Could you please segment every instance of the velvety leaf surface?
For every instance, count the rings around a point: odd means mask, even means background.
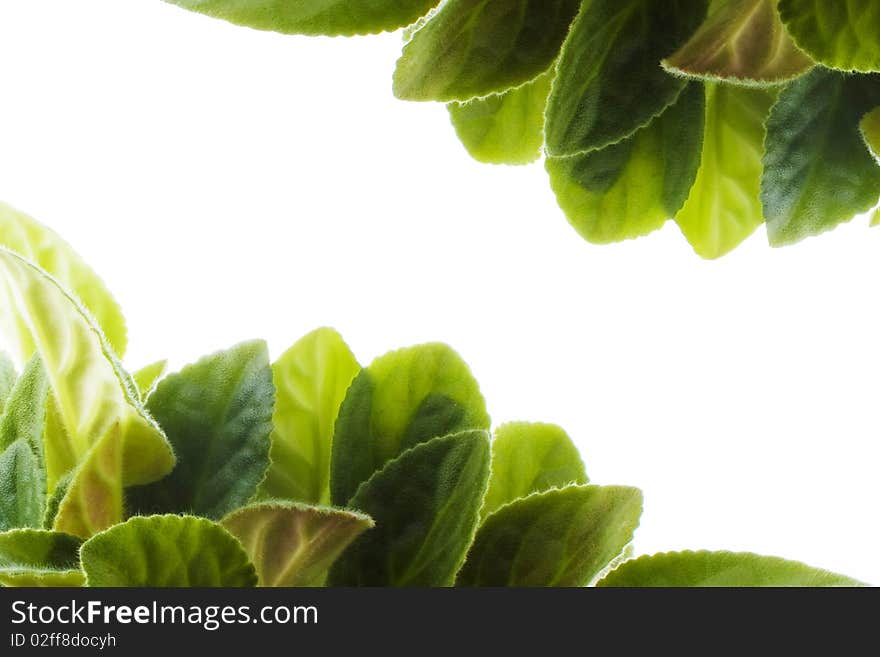
[[[612,486],[572,486],[567,488],[548,491],[517,500],[488,516],[478,531],[464,566],[457,579],[456,586],[584,586],[602,572],[624,549],[631,541],[641,514],[643,497],[637,489]]]
[[[184,512],[217,520],[250,500],[265,475],[269,464],[270,437],[274,399],[274,389],[266,344],[254,340],[208,356],[161,381],[147,402],[147,409],[165,430],[177,456],[177,464],[169,476],[148,486],[129,489],[127,497],[130,512],[147,514]]]
[[[41,361],[35,356],[30,361],[21,377],[14,386],[0,420],[0,531],[26,527],[37,528],[41,527],[45,504],[46,480],[42,440],[48,394],[48,383]]]
[[[18,376],[14,364],[9,355],[4,352],[0,352],[0,413],[2,413],[8,398],[12,391]]]
[[[686,84],[686,80],[667,74],[659,64],[660,60],[675,51],[693,32],[706,16],[706,0],[672,0],[665,2],[650,0],[585,0],[562,49],[547,106],[546,137],[548,154],[557,157],[574,155],[608,146],[632,134],[673,103]]]
[[[490,452],[488,434],[483,431],[467,431],[431,440],[414,447],[389,463],[358,490],[349,505],[373,517],[376,527],[361,535],[343,554],[330,570],[330,585],[367,586],[450,586],[473,538],[488,479]]]
[[[53,231],[26,215],[5,204],[0,203],[0,245],[4,246],[37,265],[57,280],[63,288],[73,293],[88,311],[102,330],[109,344],[119,358],[123,358],[127,343],[127,332],[125,320],[117,303],[103,282],[71,247]],[[33,351],[33,345],[25,332],[19,331],[22,342],[18,354],[22,361],[28,360]]]
[[[325,35],[343,35],[366,34],[398,29],[412,23],[431,9],[440,0],[203,0],[164,0],[181,7],[240,25],[290,34]]]
[[[531,163],[539,158],[543,144],[544,113],[553,73],[552,71],[543,74],[525,85],[497,94],[460,103],[451,103],[447,105],[452,123],[460,140],[473,158],[483,163],[519,165]]]
[[[189,516],[164,515],[133,518],[91,538],[81,547],[81,561],[89,587],[246,587],[255,586],[257,582],[256,572],[239,541],[221,526],[206,519]]]
[[[238,509],[222,520],[222,525],[240,540],[256,569],[260,586],[276,587],[319,586],[323,584],[330,566],[356,537],[375,525],[370,517],[353,511],[285,502],[266,502]]]
[[[433,438],[469,429],[489,429],[490,421],[478,386],[465,362],[449,346],[433,343],[394,351],[378,358],[355,378],[339,411],[333,442],[331,468],[331,496],[334,506],[345,506],[361,484],[404,450]]]
[[[781,21],[777,11],[777,0],[731,0],[711,3],[708,17],[689,41],[663,63],[666,68],[675,73],[693,77],[742,83],[774,84],[784,82],[804,73],[813,66],[813,61],[796,47]]]
[[[748,553],[718,552],[701,551],[697,552],[685,551],[645,556],[624,563],[605,577],[597,585],[601,587],[804,587],[859,586],[859,582],[843,576],[807,566],[802,563]]]
[[[676,222],[697,253],[704,258],[717,258],[731,251],[749,236],[764,220],[759,196],[762,168],[762,149],[765,133],[764,124],[774,100],[773,92],[755,88],[747,88],[715,83],[706,83],[706,108],[705,129],[700,167],[686,203],[676,217]]]
[[[6,249],[0,249],[0,276],[5,283],[0,289],[3,297],[0,301],[28,327],[26,338],[34,345],[42,360],[52,393],[53,402],[48,404],[45,434],[45,453],[47,472],[47,488],[51,492],[59,479],[76,468],[97,443],[103,439],[115,428],[120,445],[122,464],[119,485],[135,485],[153,481],[170,471],[174,463],[174,456],[162,431],[144,411],[133,388],[133,383],[82,306],[39,268]]]
[[[394,93],[401,98],[411,100],[466,100],[504,91],[530,81],[547,70],[556,58],[580,5],[580,0],[447,0],[432,19],[414,33],[404,49],[394,75]]]
[[[865,147],[858,125],[865,114],[880,104],[880,76],[850,76],[824,69],[817,69],[787,86],[774,107],[768,122],[761,193],[770,241],[775,245],[791,244],[809,236],[818,234],[873,208],[880,196],[880,167]]]
[[[878,162],[880,162],[880,108],[876,108],[865,116],[860,123],[860,127],[865,140]]]
[[[880,70],[880,3],[873,0],[779,0],[779,10],[782,19],[797,45],[817,61],[830,68],[867,72]]]
[[[705,103],[702,84],[691,84],[667,110],[629,138],[600,150],[565,158],[547,158],[545,164],[557,201],[572,225],[584,238],[593,243],[608,243],[641,236],[659,228],[683,206],[696,177],[700,162],[703,134]]]
[[[81,542],[78,538],[61,533],[32,529],[18,529],[0,534],[0,584],[7,586],[27,587],[36,586],[82,586],[85,576],[79,568],[78,552]]]
[[[327,504],[330,499],[330,456],[335,422],[347,390],[360,367],[352,352],[337,332],[328,328],[321,328],[303,337],[278,359],[272,366],[276,394],[271,441],[271,465],[261,491],[264,496],[295,500],[315,504]]]
[[[483,518],[504,505],[531,494],[574,484],[586,484],[588,480],[584,465],[577,448],[562,428],[551,424],[519,422],[510,422],[497,428],[491,448],[492,455],[490,480],[481,513]]]
[[[160,360],[144,367],[137,371],[132,375],[136,386],[140,395],[140,400],[146,400],[153,391],[159,380],[165,374],[167,367],[167,360]]]

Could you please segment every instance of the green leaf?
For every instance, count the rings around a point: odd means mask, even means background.
[[[483,518],[504,505],[531,494],[564,487],[570,484],[587,484],[588,478],[577,448],[566,433],[560,427],[550,424],[515,422],[502,425],[496,430],[492,446],[491,476],[481,514]]]
[[[127,345],[127,330],[125,320],[117,303],[103,282],[72,248],[53,231],[26,215],[0,202],[0,245],[4,246],[37,265],[53,277],[62,287],[75,295],[103,332],[110,346],[119,358],[123,358]],[[17,332],[18,355],[22,362],[29,358],[34,348],[28,332],[24,327]]]
[[[490,421],[482,394],[468,367],[449,346],[434,343],[398,350],[377,358],[355,378],[339,411],[333,442],[331,466],[331,498],[335,506],[345,506],[361,484],[406,449],[433,438],[470,429],[489,429]]]
[[[322,35],[337,36],[375,33],[396,29],[409,25],[425,14],[440,1],[438,0],[205,0],[164,0],[171,4],[247,27],[290,34]]]
[[[696,177],[700,162],[703,134],[705,100],[702,84],[691,84],[679,97],[675,104],[629,138],[600,150],[565,158],[547,158],[545,164],[556,199],[573,227],[587,240],[594,243],[607,243],[641,236],[659,228],[683,206]]]
[[[707,0],[670,0],[664,3],[653,0],[584,0],[581,10],[562,49],[548,102],[546,124],[547,151],[550,156],[568,156],[598,149],[620,141],[648,123],[674,102],[687,82],[667,73],[658,65],[661,59],[675,50],[699,25],[706,13]]]
[[[132,375],[140,396],[140,400],[146,400],[153,391],[156,385],[165,373],[167,368],[167,360],[160,360],[144,367],[137,371]]]
[[[241,541],[256,569],[260,586],[278,587],[319,586],[324,582],[328,569],[350,543],[359,535],[375,525],[370,517],[353,511],[283,502],[267,502],[239,509],[222,520],[223,526]]]
[[[254,340],[208,356],[161,381],[148,400],[147,409],[165,430],[177,456],[177,465],[169,476],[148,486],[129,489],[127,499],[131,511],[144,514],[184,512],[217,520],[250,500],[264,477],[269,465],[270,436],[274,401],[274,388],[266,343]]]
[[[271,465],[261,491],[264,496],[301,501],[316,504],[329,503],[330,456],[335,422],[347,390],[360,367],[351,351],[337,332],[328,328],[321,328],[303,337],[279,358],[272,366],[276,395],[271,442]]]
[[[142,408],[129,375],[124,371],[104,338],[80,304],[39,268],[6,249],[0,248],[0,279],[6,282],[0,288],[0,302],[28,328],[26,336],[41,357],[54,399],[48,405],[45,435],[45,455],[47,471],[47,488],[50,493],[59,479],[74,469],[89,478],[99,469],[96,464],[85,466],[86,459],[106,457],[108,436],[115,435],[121,462],[118,482],[104,482],[120,492],[122,486],[144,484],[159,478],[172,469],[175,458],[162,431]],[[74,482],[69,492],[79,494],[81,487]],[[62,503],[58,523],[66,507]],[[88,504],[98,506],[98,500],[90,500]]]
[[[715,83],[706,83],[706,110],[704,139],[699,171],[687,201],[675,218],[681,230],[698,254],[705,258],[717,258],[731,251],[749,236],[763,221],[762,207],[759,198],[762,168],[762,146],[765,134],[764,124],[775,97],[770,91],[755,88],[747,88]]]
[[[447,105],[452,123],[460,140],[473,158],[483,163],[519,165],[531,163],[540,157],[543,141],[544,112],[553,74],[550,70],[523,86],[501,93],[460,103],[451,103]]]
[[[70,471],[58,481],[51,493],[46,500],[44,513],[42,521],[42,529],[51,530],[55,523],[61,503],[66,496],[72,482],[74,472]]]
[[[41,528],[46,496],[46,479],[42,440],[48,394],[48,382],[40,360],[34,356],[13,389],[0,422],[0,531],[23,527]]]
[[[828,230],[873,208],[880,194],[880,168],[865,147],[858,125],[865,114],[880,104],[880,76],[849,76],[824,69],[817,69],[787,86],[774,107],[768,123],[761,194],[771,245],[789,244]]]
[[[663,62],[663,66],[674,73],[697,78],[749,84],[778,84],[803,74],[813,66],[813,61],[797,48],[780,20],[776,7],[777,0],[717,0],[710,5],[709,16],[687,43]]]
[[[880,70],[880,5],[874,0],[779,0],[779,11],[782,19],[797,45],[814,59],[827,67],[849,71],[876,72]]]
[[[17,374],[14,364],[9,356],[4,352],[0,352],[0,413],[3,413],[5,406],[17,379]]]
[[[82,586],[85,576],[80,569],[78,553],[81,542],[78,538],[61,533],[31,529],[18,529],[0,534],[0,583],[4,586],[24,587],[43,586]]]
[[[598,583],[599,587],[806,587],[859,586],[860,583],[847,577],[807,566],[798,562],[747,553],[693,551],[684,551],[645,556],[625,562]]]
[[[432,440],[414,447],[389,463],[362,486],[350,504],[375,519],[376,527],[360,536],[336,562],[330,572],[330,585],[362,586],[451,586],[472,541],[487,483],[490,458],[488,434],[483,431],[468,431]]]
[[[860,124],[860,128],[865,141],[880,164],[880,106],[864,116]]]
[[[584,586],[593,580],[620,554],[631,541],[641,515],[642,497],[638,489],[622,487],[572,486],[567,488],[548,491],[517,500],[488,516],[478,531],[466,562],[456,581],[456,586]]]
[[[558,56],[560,49],[579,8],[580,0],[447,0],[427,23],[414,33],[404,49],[394,74],[394,92],[398,97],[409,100],[461,101],[504,91],[528,82],[546,71]]]
[[[240,542],[220,525],[206,519],[189,516],[163,515],[135,517],[93,537],[83,544],[80,555],[88,586],[97,587],[250,587],[257,584],[256,572]]]
[[[869,224],[873,227],[880,226],[880,208],[878,208],[874,213],[871,220],[871,224]]]

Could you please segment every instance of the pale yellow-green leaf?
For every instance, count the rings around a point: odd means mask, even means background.
[[[762,160],[765,123],[775,95],[767,90],[706,82],[706,119],[700,168],[687,201],[675,218],[680,228],[696,252],[704,258],[717,258],[731,251],[749,236],[764,220],[759,194],[763,167]]]
[[[146,400],[149,395],[153,390],[161,377],[165,374],[167,367],[167,360],[161,360],[150,364],[136,371],[132,375],[140,396],[140,400]]]
[[[47,420],[46,455],[50,494],[57,480],[95,455],[93,448],[103,440],[118,442],[122,467],[119,479],[114,485],[121,487],[152,482],[170,472],[174,464],[174,455],[162,431],[144,411],[130,377],[122,368],[102,334],[94,324],[88,312],[47,273],[11,251],[0,247],[0,306],[20,319],[43,362],[53,395]],[[76,470],[77,474],[68,492],[68,497],[80,490],[76,477],[90,476],[90,468]]]
[[[122,359],[127,345],[127,332],[125,320],[117,303],[101,279],[65,241],[53,231],[30,217],[0,202],[0,246],[4,246],[36,264],[52,276],[67,290],[75,295],[92,316],[118,357]],[[26,331],[19,335],[16,343],[19,347],[17,356],[24,362],[31,356],[33,346]]]
[[[860,123],[861,130],[866,142],[880,164],[880,108],[876,108],[865,116]]]

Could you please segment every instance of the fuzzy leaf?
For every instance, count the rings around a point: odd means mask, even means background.
[[[564,487],[570,484],[587,484],[588,478],[577,448],[566,433],[560,427],[550,424],[516,422],[505,424],[496,429],[492,447],[491,476],[481,514],[483,518],[504,505],[531,494]]]
[[[807,566],[802,563],[748,553],[718,552],[701,551],[697,552],[685,551],[645,556],[625,562],[598,583],[599,587],[804,587],[859,586],[859,582],[843,576]]]
[[[880,167],[865,147],[858,125],[865,114],[880,104],[880,76],[849,76],[824,69],[817,69],[787,86],[774,107],[768,122],[761,195],[771,245],[789,244],[828,230],[873,208],[880,196]]]
[[[438,0],[206,0],[164,0],[171,4],[247,27],[290,34],[323,35],[335,36],[376,33],[400,28],[409,25],[425,14],[440,1]]]
[[[295,500],[315,504],[329,503],[330,456],[335,422],[347,390],[360,367],[352,352],[337,332],[328,328],[321,328],[303,337],[278,359],[272,366],[276,396],[271,443],[271,465],[262,488],[262,495],[270,497]]]
[[[454,102],[447,105],[451,120],[459,139],[473,158],[483,163],[496,164],[523,165],[536,161],[540,156],[543,143],[544,112],[553,72],[543,74],[527,84],[505,92],[471,100],[463,103]]]
[[[547,158],[545,164],[557,201],[574,228],[589,242],[608,243],[641,236],[659,228],[683,206],[697,174],[702,146],[705,101],[702,84],[690,84],[677,101],[647,126],[621,142],[597,151],[566,158]]]
[[[865,115],[860,124],[861,131],[865,141],[880,164],[880,108],[877,108]]]
[[[750,84],[778,84],[803,74],[813,66],[813,61],[796,47],[782,24],[776,9],[777,0],[732,0],[725,2],[716,0],[710,7],[709,16],[689,41],[663,63],[664,67],[676,74],[703,79]]]
[[[48,383],[41,361],[35,356],[30,361],[12,391],[0,422],[0,531],[24,527],[41,528],[46,496],[46,479],[42,440],[48,395]]]
[[[451,586],[472,541],[487,483],[490,458],[488,434],[483,431],[468,431],[431,440],[414,447],[392,461],[360,487],[350,505],[375,519],[376,527],[360,536],[336,562],[330,572],[329,584],[348,586]]]
[[[72,248],[53,231],[26,215],[0,202],[0,245],[5,246],[41,268],[53,277],[62,287],[75,295],[103,332],[110,346],[119,358],[123,358],[127,345],[127,330],[125,320],[117,303],[103,282]],[[18,345],[18,355],[22,362],[30,358],[34,347],[29,331],[19,323],[13,343]]]
[[[749,236],[763,221],[762,207],[759,198],[762,168],[762,146],[765,133],[764,124],[774,99],[772,92],[755,88],[747,88],[715,83],[706,83],[706,105],[705,130],[699,171],[686,203],[675,218],[681,230],[696,252],[704,258],[717,258],[731,251]]]
[[[477,533],[466,562],[457,579],[456,586],[584,586],[598,576],[630,543],[640,518],[642,507],[642,495],[637,489],[622,487],[572,486],[567,488],[548,491],[517,500],[487,517]]]
[[[779,11],[782,19],[797,45],[814,59],[827,67],[849,71],[880,72],[880,4],[873,0],[779,0]]]
[[[80,463],[97,443],[117,426],[122,458],[121,485],[136,485],[156,480],[171,470],[175,458],[162,431],[143,410],[129,375],[125,373],[112,351],[83,308],[51,278],[37,267],[6,249],[0,249],[0,301],[28,327],[28,335],[41,357],[49,382],[54,402],[48,405],[45,450],[48,490],[52,491],[56,482]]]
[[[707,0],[670,0],[664,3],[653,0],[584,0],[581,10],[562,49],[547,106],[546,137],[548,154],[556,157],[569,156],[602,148],[630,136],[673,103],[685,86],[687,81],[667,74],[659,65],[661,59],[675,50],[698,26],[706,14]]]
[[[206,357],[161,381],[147,402],[147,409],[165,430],[177,456],[177,464],[169,476],[148,486],[127,490],[130,511],[145,514],[183,512],[214,519],[219,519],[250,500],[268,470],[274,391],[266,343],[254,340]]]
[[[339,411],[333,442],[331,466],[331,498],[335,506],[345,506],[361,484],[406,449],[433,438],[469,429],[489,429],[490,421],[482,395],[468,367],[450,347],[436,343],[401,349],[377,358],[355,378]]]
[[[504,91],[526,83],[546,71],[556,58],[580,5],[580,0],[447,0],[427,23],[414,33],[404,49],[394,74],[394,92],[398,97],[409,100],[461,101]]]
[[[4,352],[0,352],[0,414],[4,413],[4,408],[17,380],[17,374],[14,363],[8,355]]]
[[[88,587],[251,587],[257,584],[256,572],[240,542],[220,525],[206,519],[189,516],[164,515],[135,517],[93,537],[82,545],[80,556]]]
[[[260,586],[276,587],[319,586],[324,582],[328,569],[350,543],[359,535],[374,526],[372,519],[362,514],[346,510],[282,502],[266,502],[239,509],[223,519],[222,525],[241,541],[257,571]]]
[[[140,396],[140,400],[146,400],[153,391],[156,385],[165,373],[167,368],[167,360],[160,360],[144,367],[137,371],[132,375]]]
[[[0,583],[4,586],[24,587],[45,586],[82,586],[85,576],[79,568],[78,552],[81,542],[78,538],[61,533],[32,529],[18,529],[0,534]]]

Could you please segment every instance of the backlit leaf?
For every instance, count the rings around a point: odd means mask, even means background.
[[[26,587],[45,586],[82,586],[85,577],[79,566],[78,552],[81,542],[78,538],[61,533],[31,529],[18,529],[0,534],[0,583],[4,586]]]
[[[133,379],[140,395],[140,400],[146,400],[152,392],[161,377],[165,374],[167,366],[167,360],[161,360],[150,364],[133,373]]]

